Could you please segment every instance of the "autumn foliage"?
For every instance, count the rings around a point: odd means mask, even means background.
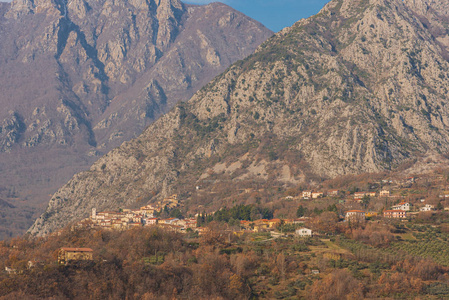
[[[0,299],[199,299],[354,299],[413,298],[429,294],[449,296],[449,268],[432,260],[406,254],[388,252],[389,247],[395,247],[394,226],[369,222],[364,228],[355,229],[348,227],[345,233],[337,233],[342,228],[334,227],[335,212],[322,214],[313,225],[325,232],[334,232],[337,236],[331,238],[325,237],[304,238],[283,236],[275,239],[268,233],[246,233],[241,236],[234,234],[225,223],[211,222],[199,237],[194,233],[181,234],[156,227],[143,227],[121,232],[95,229],[68,229],[48,237],[35,239],[19,238],[0,242],[0,269],[7,267],[14,270],[13,274],[0,273]],[[68,246],[93,248],[94,260],[72,262],[67,265],[58,265],[56,261],[57,249]]]
[[[392,242],[394,240],[394,236],[391,232],[391,229],[387,225],[381,224],[370,223],[364,228],[357,228],[352,231],[352,238],[359,241],[369,244],[376,247],[385,246]]]
[[[210,247],[198,247],[198,243],[187,243],[181,234],[167,231],[155,227],[150,229],[142,228],[122,232],[95,230],[64,231],[61,235],[32,241],[18,239],[2,243],[0,249],[2,266],[12,266],[21,276],[10,276],[0,275],[0,296],[8,299],[25,295],[29,298],[94,299],[172,299],[181,295],[201,299],[211,299],[215,298],[238,299],[250,294],[250,290],[245,281],[245,271],[248,264],[245,258],[237,258],[233,264],[228,256]],[[59,247],[68,245],[79,247],[89,246],[94,249],[94,261],[84,261],[74,262],[66,266],[57,265],[54,254]],[[28,258],[41,262],[33,268],[27,269]]]

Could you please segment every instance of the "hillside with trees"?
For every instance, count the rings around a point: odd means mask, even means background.
[[[254,299],[313,299],[412,298],[438,299],[449,297],[449,256],[446,250],[449,245],[449,214],[440,212],[440,222],[429,225],[428,220],[418,218],[405,222],[398,220],[378,220],[353,223],[339,222],[337,213],[331,208],[305,220],[304,224],[289,227],[281,224],[272,232],[254,232],[242,230],[232,218],[251,219],[251,207],[237,206],[232,209],[221,209],[206,219],[199,234],[191,229],[183,233],[165,230],[157,226],[148,226],[122,231],[95,229],[73,226],[43,238],[23,237],[0,242],[0,268],[7,271],[0,273],[0,299]],[[61,247],[92,248],[93,260],[72,261],[65,264],[57,264],[58,251]],[[293,232],[297,227],[305,225],[313,229],[314,237],[299,237]]]

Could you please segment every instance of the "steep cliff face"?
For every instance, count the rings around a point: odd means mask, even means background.
[[[372,172],[394,169],[412,159],[445,153],[449,150],[449,116],[447,94],[449,87],[447,76],[449,68],[444,41],[448,38],[447,33],[433,27],[449,28],[445,17],[447,1],[438,2],[389,0],[333,0],[318,14],[278,33],[258,48],[254,54],[234,65],[194,95],[188,103],[179,106],[153,124],[139,137],[102,157],[89,171],[78,174],[54,195],[44,215],[38,219],[30,231],[35,234],[45,234],[72,220],[86,216],[92,207],[103,209],[134,205],[138,199],[147,199],[172,192],[187,192],[193,186],[208,179],[213,182],[225,178],[234,182],[248,179],[276,183],[297,183],[314,174],[331,177],[341,174]]]
[[[47,202],[48,194],[53,192],[76,172],[86,168],[102,154],[119,145],[124,141],[136,136],[153,121],[180,101],[187,100],[202,86],[237,60],[248,55],[272,34],[262,25],[225,5],[217,3],[204,6],[186,5],[177,0],[133,0],[125,1],[103,0],[16,0],[0,4],[0,82],[0,171],[0,191],[14,190],[16,201],[25,199],[37,208]],[[8,196],[0,192],[0,196]]]
[[[20,146],[31,147],[41,144],[64,144],[73,142],[73,137],[83,131],[90,146],[102,145],[107,150],[111,141],[120,137],[113,145],[117,145],[126,139],[135,135],[180,100],[188,100],[193,92],[232,62],[249,54],[271,34],[266,28],[223,4],[214,4],[206,6],[187,6],[178,1],[79,1],[40,1],[22,0],[12,2],[10,7],[3,16],[2,38],[6,41],[2,46],[2,87],[5,92],[1,99],[6,108],[2,112],[0,118],[7,120],[10,110],[22,117],[26,126],[17,142]],[[3,151],[11,151],[14,143],[10,143]],[[2,136],[2,145],[9,139]],[[132,120],[133,125],[123,125]]]

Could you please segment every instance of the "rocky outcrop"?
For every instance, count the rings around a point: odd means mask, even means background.
[[[46,212],[29,231],[34,234],[45,234],[72,220],[86,216],[92,207],[103,209],[134,205],[138,199],[154,199],[174,192],[183,193],[188,196],[192,186],[209,181],[230,180],[234,183],[245,180],[275,184],[293,184],[318,177],[332,177],[337,175],[394,170],[406,162],[428,155],[436,156],[449,150],[449,114],[447,96],[449,63],[445,56],[445,45],[439,41],[447,38],[447,32],[437,38],[428,24],[432,18],[438,19],[441,26],[446,26],[444,5],[421,1],[381,0],[333,0],[317,15],[283,30],[259,47],[255,53],[244,60],[238,62],[194,95],[188,103],[181,105],[150,126],[142,135],[111,152],[94,164],[88,172],[78,174],[52,197]]]
[[[27,198],[32,206],[39,206],[48,201],[48,193],[52,193],[78,171],[85,169],[101,155],[142,132],[146,127],[180,101],[188,100],[200,87],[237,60],[245,57],[272,34],[262,25],[225,5],[216,3],[204,6],[185,5],[178,0],[135,0],[125,1],[103,0],[14,0],[10,3],[0,3],[0,88],[3,92],[0,96],[0,167],[0,190],[15,189],[20,199]],[[226,22],[216,22],[226,15],[234,15],[233,19]],[[27,166],[35,171],[35,179],[29,177]],[[49,165],[59,174],[48,172]],[[39,152],[42,157],[31,160]],[[21,160],[15,159],[20,154]]]
[[[14,144],[17,143],[21,136],[21,135],[25,129],[24,124],[20,115],[16,112],[10,111],[8,117],[3,120],[3,124],[0,127],[0,151],[6,152],[10,152]]]

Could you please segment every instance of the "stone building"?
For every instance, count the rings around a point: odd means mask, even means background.
[[[93,258],[93,250],[90,248],[70,248],[64,247],[59,249],[58,254],[58,263],[61,264],[66,264],[72,261],[92,260]]]

